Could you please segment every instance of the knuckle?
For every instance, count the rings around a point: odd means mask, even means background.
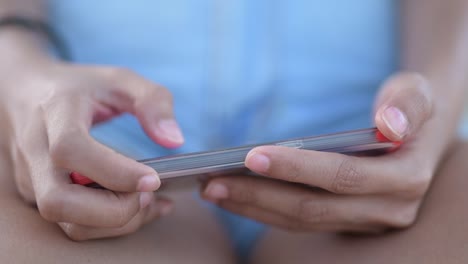
[[[414,205],[408,205],[402,208],[401,208],[392,214],[392,216],[390,217],[392,226],[398,228],[406,228],[414,224],[416,220],[417,217],[418,207]]]
[[[57,135],[54,135],[49,138],[49,154],[52,160],[56,164],[61,165],[68,164],[69,161],[76,148],[74,143],[78,140],[83,137],[83,133],[80,128],[69,127],[66,131],[58,132]]]
[[[114,223],[115,227],[123,227],[134,217],[135,213],[131,213],[135,210],[132,210],[130,203],[124,198],[123,198],[118,195],[117,194],[118,200],[115,207],[115,212]]]
[[[356,167],[353,157],[343,157],[339,164],[337,168],[330,187],[330,191],[336,193],[351,193],[358,192],[362,186],[366,178],[365,174],[360,170]]]
[[[72,97],[75,101],[77,97],[81,96],[82,89],[76,89],[76,84],[72,83],[63,83],[60,81],[51,81],[46,84],[46,93],[42,96],[38,102],[39,108],[45,113],[49,113],[57,110],[55,109],[61,106],[65,103],[69,103]]]
[[[18,193],[23,199],[23,200],[29,204],[35,204],[35,192],[32,186],[31,179],[29,176],[23,174],[21,175],[15,175],[16,188],[18,192]]]
[[[427,85],[428,80],[420,73],[416,72],[406,72],[402,74],[405,79],[414,84],[413,87],[419,87],[425,85]]]
[[[54,108],[56,108],[58,101],[59,103],[62,99],[63,101],[64,92],[60,89],[58,89],[57,84],[51,84],[48,89],[48,93],[38,102],[38,107],[40,111],[44,114],[46,114],[52,111],[54,111]]]
[[[432,170],[417,169],[419,170],[406,176],[405,184],[401,187],[403,192],[402,192],[404,197],[410,199],[419,199],[424,196],[429,188],[432,178],[433,174]]]
[[[429,81],[426,78],[419,74],[418,74],[414,77],[414,81],[415,85],[413,86],[415,90],[416,95],[414,97],[414,103],[425,115],[429,115],[432,109],[432,101],[430,93],[430,88],[429,90],[430,85]]]
[[[64,96],[54,95],[52,97],[40,103],[40,110],[46,120],[45,127],[48,147],[49,155],[53,162],[61,164],[66,162],[70,155],[73,154],[74,148],[77,142],[82,139],[87,135],[87,129],[85,123],[69,121],[74,118],[71,116],[66,121],[62,115],[55,115],[67,109],[69,98]],[[81,103],[86,99],[78,95],[73,97],[74,103]]]
[[[409,88],[410,98],[412,98],[412,109],[417,112],[421,115],[425,117],[430,117],[432,110],[432,99],[429,80],[421,74],[413,72],[408,73],[404,74],[405,80],[412,85],[406,88]]]
[[[17,184],[17,188],[18,192],[20,195],[24,200],[26,202],[29,204],[35,204],[34,190],[32,188],[29,184],[24,183],[24,181],[19,181]]]
[[[49,192],[41,196],[37,199],[37,205],[41,216],[45,219],[52,222],[57,222],[61,220],[62,216],[62,212],[64,207],[64,203],[62,199],[58,199],[58,196],[54,193],[56,192],[49,191]]]
[[[416,93],[426,93],[429,85],[429,81],[428,80],[425,76],[420,73],[416,72],[407,71],[396,75],[391,78],[392,82],[393,81],[401,87],[406,87],[403,89],[407,89],[408,92]]]
[[[158,96],[163,98],[168,101],[171,102],[173,101],[173,96],[171,92],[165,87],[160,85],[156,85],[157,89],[154,89]]]
[[[29,204],[35,205],[35,191],[32,185],[31,172],[35,170],[32,168],[31,163],[32,163],[27,155],[24,154],[28,152],[19,145],[13,152],[15,162],[14,171],[14,177],[16,185],[16,188],[21,197]]]
[[[416,220],[419,207],[419,202],[404,202],[402,205],[401,203],[397,206],[391,206],[384,210],[379,210],[372,213],[368,215],[363,219],[359,222],[368,223],[372,224],[381,228],[406,228],[412,225]]]
[[[166,88],[162,88],[160,91],[162,94],[162,102],[160,102],[160,108],[164,110],[165,111],[171,111],[172,108],[174,103],[173,102],[173,96],[171,92],[167,89]]]
[[[138,96],[139,100],[137,100],[136,104],[140,104],[145,105],[150,104],[154,107],[155,102],[157,102],[157,110],[165,112],[171,112],[173,105],[173,97],[171,92],[167,89],[163,87],[156,85],[156,90],[153,84],[146,87],[149,89],[142,89],[140,96]]]
[[[55,164],[62,164],[66,163],[66,162],[68,155],[72,150],[69,144],[66,144],[66,142],[64,142],[63,136],[59,136],[58,138],[54,140],[49,143],[49,151],[51,159],[53,160]]]

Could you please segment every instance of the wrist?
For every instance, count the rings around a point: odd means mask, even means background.
[[[31,32],[11,29],[0,30],[0,56],[2,59],[0,62],[0,98],[7,100],[8,96],[13,96],[22,89],[21,85],[32,81],[38,84],[48,73],[63,62],[56,59],[48,54],[48,53],[41,45],[39,38]],[[0,105],[6,101],[0,100]]]
[[[41,66],[42,64],[54,61],[54,57],[50,56],[43,39],[38,33],[14,27],[5,27],[0,29],[0,57],[2,58],[2,62],[0,62],[0,74],[8,74],[18,70],[22,71],[29,68]]]

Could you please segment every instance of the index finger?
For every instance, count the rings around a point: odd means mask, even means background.
[[[345,194],[364,194],[383,193],[406,190],[413,187],[421,181],[416,173],[412,174],[414,165],[412,166],[404,162],[394,162],[395,159],[384,157],[354,157],[341,154],[306,150],[300,150],[286,147],[276,146],[263,146],[254,149],[248,154],[245,162],[247,167],[253,171],[265,176],[276,179],[318,187],[334,193]],[[398,167],[398,174],[396,171]]]
[[[90,99],[84,97],[76,96],[73,101],[67,100],[55,100],[51,101],[45,105],[46,116],[45,120],[47,129],[49,149],[50,155],[55,166],[85,175],[102,186],[110,190],[122,192],[147,192],[154,191],[160,187],[160,181],[157,174],[152,168],[137,162],[120,154],[96,141],[89,135],[87,126],[91,113]]]

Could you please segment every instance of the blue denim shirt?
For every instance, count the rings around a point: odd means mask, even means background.
[[[77,63],[106,64],[129,68],[148,78],[169,88],[174,93],[176,114],[186,137],[186,145],[175,152],[186,152],[350,129],[370,126],[373,99],[382,80],[395,71],[398,57],[397,42],[398,5],[392,0],[331,0],[327,1],[309,0],[110,0],[50,0],[50,19],[69,46]],[[124,116],[92,131],[95,137],[123,153],[138,159],[147,158],[171,153],[150,141],[144,134],[135,119],[129,116]]]
[[[314,0],[144,0],[121,1],[107,0],[56,0],[50,2],[51,20],[70,46],[76,62],[116,65],[129,68],[152,80],[169,88],[175,96],[176,114],[186,135],[187,143],[180,151],[192,151],[356,128],[371,126],[372,102],[380,82],[395,70],[397,59],[397,5],[393,0],[320,1]],[[119,129],[111,128],[103,140],[110,144],[114,136],[120,144],[115,148],[137,158],[166,154],[162,149],[149,142],[133,118],[126,116],[112,123]]]

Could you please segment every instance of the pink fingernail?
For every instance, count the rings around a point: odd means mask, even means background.
[[[137,187],[137,191],[142,192],[152,192],[157,190],[160,186],[160,180],[158,176],[156,175],[146,175],[148,176],[143,176],[139,181]]]
[[[217,183],[210,183],[205,190],[204,195],[210,199],[210,200],[215,201],[223,199],[227,199],[229,197],[229,193],[227,187],[221,184]]]
[[[140,205],[140,209],[142,209],[146,207],[150,204],[152,199],[153,199],[153,193],[151,192],[143,192],[141,193],[140,194],[140,200],[139,198]]]
[[[246,159],[246,166],[250,169],[257,172],[262,172],[264,173],[268,171],[270,166],[270,159],[266,156],[262,154],[255,151],[249,153]]]
[[[160,121],[159,122],[156,131],[157,134],[166,138],[172,142],[179,144],[181,144],[184,142],[184,138],[180,128],[175,120],[171,119],[165,119]]]
[[[406,135],[409,125],[408,119],[407,118],[405,114],[399,109],[395,107],[388,107],[383,113],[382,118],[383,120],[392,132],[400,138],[402,138]]]

